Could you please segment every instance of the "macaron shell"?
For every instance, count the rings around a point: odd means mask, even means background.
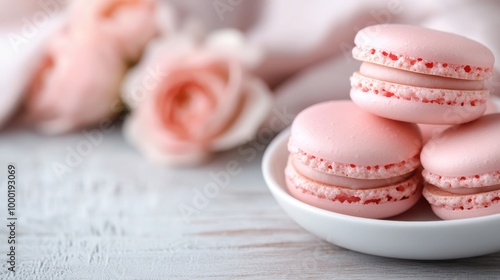
[[[305,152],[293,144],[292,141],[289,141],[288,148],[293,157],[302,164],[316,171],[324,173],[328,175],[334,175],[348,177],[358,179],[368,179],[373,180],[390,178],[406,174],[416,169],[420,165],[419,154],[400,162],[382,165],[366,165],[343,163],[335,162],[321,158]],[[419,145],[421,139],[417,138],[415,140],[415,145]]]
[[[419,175],[415,174],[405,181],[389,186],[363,190],[353,190],[320,183],[303,176],[294,169],[293,165],[287,165],[285,170],[287,187],[291,195],[305,203],[320,208],[330,211],[343,214],[368,218],[385,218],[397,215],[404,212],[410,208],[418,201],[421,196],[421,185]],[[349,202],[346,200],[353,200]]]
[[[425,183],[423,191],[423,195],[427,201],[431,204],[432,209],[437,216],[443,219],[456,219],[469,218],[495,214],[500,214],[500,190],[496,190],[472,194],[456,194],[445,191],[429,183]]]
[[[439,175],[449,177],[461,177],[500,171],[500,113],[486,115],[475,121],[452,127],[439,134],[427,142],[422,150],[421,157],[421,161],[424,168],[430,172]]]
[[[416,84],[401,84],[370,77],[364,75],[356,71],[351,78],[351,87],[353,89],[365,92],[369,94],[379,95],[388,98],[394,98],[423,103],[428,104],[450,105],[461,106],[467,105],[474,106],[481,104],[485,104],[489,96],[489,90],[485,89],[471,90],[452,89],[440,88],[419,87],[417,81]]]
[[[421,146],[421,137],[417,125],[390,120],[373,115],[363,110],[350,101],[332,101],[317,104],[310,107],[301,112],[295,119],[292,125],[289,147],[295,147],[312,156],[332,162],[365,166],[393,164],[414,158],[419,153]]]
[[[439,89],[466,90],[483,90],[486,88],[484,80],[461,80],[443,77],[427,75],[389,67],[367,62],[363,62],[358,72],[364,76],[377,79],[383,81],[404,85],[411,85],[417,87],[421,87]]]
[[[431,205],[432,211],[440,218],[444,220],[452,220],[459,219],[472,218],[498,214],[500,213],[500,203],[497,203],[487,208],[476,209],[466,210],[453,210],[442,208],[435,206]]]
[[[399,175],[395,177],[386,178],[382,179],[358,179],[352,176],[343,176],[330,174],[319,171],[305,164],[292,155],[290,155],[288,164],[292,164],[297,171],[304,176],[313,180],[321,183],[343,187],[348,187],[352,189],[363,189],[374,188],[394,184],[402,181],[406,179],[410,174]]]
[[[425,143],[432,138],[432,137],[437,135],[447,129],[450,128],[450,125],[442,125],[422,124],[417,124],[420,130],[422,135],[423,141]],[[486,103],[486,110],[484,114],[491,114],[496,113],[499,111],[496,107],[492,95],[491,97],[491,94]]]
[[[478,104],[474,106],[468,105],[461,106],[426,103],[409,100],[394,98],[389,98],[376,94],[367,93],[353,88],[350,92],[351,99],[360,107],[369,112],[385,118],[407,122],[429,124],[458,124],[468,122],[476,119],[482,116],[486,109],[485,103]]]
[[[356,47],[352,50],[354,58],[365,61],[424,74],[449,77],[461,79],[478,80],[486,79],[492,75],[494,62],[494,57],[491,51],[485,46],[475,41],[459,35],[416,26],[396,24],[382,24],[367,27],[359,31],[355,38]]]
[[[427,169],[422,170],[422,174],[426,181],[438,187],[443,189],[456,188],[479,188],[491,186],[500,184],[500,170],[498,171],[482,173],[466,176],[445,176],[431,172]]]

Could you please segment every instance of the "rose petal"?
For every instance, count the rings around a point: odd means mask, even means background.
[[[208,159],[210,155],[207,150],[192,148],[194,149],[182,149],[177,152],[170,150],[164,150],[161,145],[157,145],[156,141],[161,139],[155,134],[159,130],[150,129],[136,116],[133,115],[128,117],[123,128],[125,138],[136,147],[152,162],[161,165],[184,166],[200,164]]]
[[[238,109],[238,104],[241,98],[240,93],[243,89],[243,69],[241,64],[234,60],[225,58],[219,62],[215,62],[215,64],[207,69],[219,75],[219,79],[227,84],[222,90],[214,88],[211,91],[216,99],[216,103],[217,108],[210,117],[210,121],[206,123],[210,132],[218,132],[225,128],[227,124],[227,120],[231,119],[235,114]],[[221,67],[220,70],[216,68]]]
[[[244,35],[236,29],[222,29],[214,32],[208,36],[205,45],[206,49],[217,54],[222,54],[226,56],[229,54],[239,60],[247,68],[251,69],[257,66],[262,61],[263,55],[259,48],[251,45],[247,42]]]
[[[195,46],[193,41],[185,38],[180,38],[173,40],[164,38],[160,38],[151,42],[148,46],[140,62],[134,67],[127,72],[122,85],[122,98],[127,105],[132,109],[136,108],[149,97],[151,92],[155,92],[161,81],[165,78],[172,68],[178,65],[182,65],[180,58],[188,57],[194,53]]]
[[[100,41],[90,40],[77,44],[64,32],[60,32],[53,41],[54,45],[49,45],[45,54],[47,63],[41,66],[37,76],[35,76],[29,89],[25,107],[26,118],[32,122],[36,129],[44,133],[62,132],[92,125],[107,117],[111,116],[118,112],[113,112],[111,105],[119,97],[118,87],[126,67],[109,46],[96,44]]]
[[[70,7],[72,18],[70,25],[76,38],[83,40],[91,33],[100,33],[106,38],[105,43],[114,43],[117,52],[133,62],[138,60],[148,42],[162,31],[163,33],[171,27],[164,27],[160,28],[160,23],[165,24],[171,21],[159,17],[170,16],[171,13],[166,12],[165,4],[160,4],[155,0],[89,0],[87,1],[73,1]]]
[[[215,150],[222,150],[231,148],[247,139],[256,132],[260,124],[271,108],[271,95],[266,87],[260,82],[246,76],[244,66],[238,57],[229,51],[215,51],[204,45],[197,45],[196,40],[181,36],[173,38],[156,40],[148,49],[144,58],[128,77],[124,87],[124,97],[133,110],[126,123],[128,137],[133,144],[151,160],[168,165],[180,165],[196,163],[205,159]]]
[[[176,72],[163,80],[155,91],[151,93],[155,98],[152,99],[156,113],[160,116],[165,130],[174,130],[184,138],[190,139],[194,141],[204,141],[207,137],[211,137],[216,131],[217,127],[214,128],[210,123],[215,122],[219,122],[217,111],[221,111],[218,106],[220,97],[218,97],[225,89],[224,85],[220,79],[209,72],[203,71],[184,71]],[[194,96],[191,100],[187,95],[186,87],[197,88],[201,95]],[[198,108],[193,108],[193,106],[198,106]],[[206,101],[212,104],[205,103]]]
[[[272,95],[267,86],[261,81],[255,78],[248,78],[245,84],[246,88],[244,97],[245,103],[242,108],[242,110],[238,115],[236,120],[232,123],[231,127],[226,130],[224,134],[212,141],[211,146],[214,151],[226,150],[242,144],[254,138],[258,129],[261,125],[263,121],[268,115],[272,107],[273,101]]]

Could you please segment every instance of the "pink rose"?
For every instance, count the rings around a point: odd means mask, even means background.
[[[69,9],[70,18],[70,24],[74,29],[80,32],[74,36],[82,36],[84,40],[87,33],[98,33],[104,38],[106,43],[111,43],[115,45],[115,52],[133,62],[137,61],[140,57],[145,46],[151,39],[160,33],[167,33],[171,27],[173,19],[168,6],[155,0],[76,0]]]
[[[118,100],[120,83],[125,73],[126,67],[121,57],[117,56],[111,46],[104,44],[99,45],[97,40],[92,40],[75,43],[66,32],[60,32],[54,36],[48,45],[42,62],[28,89],[28,93],[24,106],[25,119],[39,131],[48,134],[57,134],[96,124],[102,119],[109,117],[118,112],[112,110],[112,103]]]
[[[25,105],[25,119],[41,132],[51,134],[60,133],[98,124],[101,121],[106,121],[119,111],[120,89],[121,82],[130,62],[137,61],[145,46],[159,31],[155,13],[156,1],[152,0],[93,0],[91,1],[74,1],[69,9],[68,22],[64,29],[55,34],[46,47],[43,59],[30,84]]]
[[[255,55],[242,57],[242,35],[234,31],[222,31],[209,37],[203,45],[181,38],[159,42],[151,47],[142,62],[129,77],[125,85],[124,99],[132,109],[132,113],[126,121],[124,130],[126,138],[151,160],[159,164],[174,165],[190,165],[199,163],[206,159],[212,152],[230,149],[251,139],[271,109],[272,101],[271,94],[266,86],[247,71],[246,62]]]

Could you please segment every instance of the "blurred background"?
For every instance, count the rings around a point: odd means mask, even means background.
[[[119,18],[121,9],[134,9],[147,2],[157,2],[158,6],[168,5],[170,12],[159,16],[156,29],[171,29],[169,36],[173,37],[172,29],[178,34],[186,31],[186,21],[197,21],[205,36],[222,28],[236,28],[245,35],[245,44],[259,48],[262,58],[248,69],[271,88],[278,106],[286,104],[292,113],[296,113],[305,107],[323,100],[348,98],[350,74],[360,65],[350,57],[354,34],[364,26],[383,23],[395,23],[416,24],[460,34],[476,40],[488,46],[496,56],[500,56],[500,39],[495,34],[500,22],[496,15],[499,9],[499,2],[491,0],[471,1],[466,0],[452,1],[407,1],[387,0],[373,1],[359,0],[341,4],[323,0],[299,1],[270,0],[266,1],[224,0],[207,1],[203,0],[114,1],[108,0],[110,6],[117,7],[115,17]],[[85,1],[55,0],[23,0],[3,2],[0,14],[1,33],[0,37],[1,55],[0,81],[3,91],[0,96],[2,103],[0,122],[5,124],[10,117],[27,103],[29,88],[37,78],[35,74],[49,42],[54,40],[52,36],[58,29],[76,26],[85,20],[83,14],[95,12],[104,7],[95,7],[93,11],[67,12]],[[134,19],[146,31],[154,28],[143,23],[145,18],[129,13],[128,25],[116,20],[116,25],[125,30],[133,25]],[[132,31],[122,44],[141,40],[144,47],[148,46],[158,33],[142,39]],[[113,71],[127,72],[140,59],[132,59],[132,64],[128,64],[126,68]],[[79,34],[92,33],[91,29],[100,27],[86,27],[87,31],[80,29]],[[152,18],[155,12],[156,7],[148,12]],[[97,6],[91,0],[86,6]],[[91,66],[90,61],[81,61]],[[142,56],[142,48],[137,52]],[[83,64],[80,71],[86,70]],[[73,88],[65,91],[78,91]]]

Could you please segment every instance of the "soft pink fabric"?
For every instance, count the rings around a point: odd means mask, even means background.
[[[25,89],[42,58],[44,46],[55,31],[59,30],[64,21],[63,15],[54,15],[53,20],[49,21],[43,26],[39,26],[35,33],[34,29],[27,33],[29,29],[13,24],[6,26],[0,27],[0,86],[2,90],[0,90],[0,128],[10,119],[22,103],[24,95]],[[24,34],[34,35],[27,38]]]

